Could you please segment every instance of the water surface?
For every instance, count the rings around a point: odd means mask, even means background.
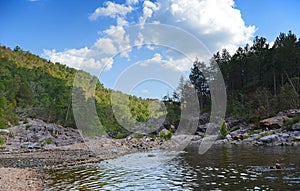
[[[199,155],[196,147],[189,147],[183,152],[178,153],[174,159],[164,158],[171,155],[166,155],[157,150],[150,153],[138,153],[99,163],[80,166],[56,169],[49,171],[48,190],[300,190],[300,147],[265,147],[218,145],[211,148],[208,152],[203,155]],[[278,161],[281,165],[283,169],[271,169]],[[132,168],[132,164],[144,167],[142,168]],[[161,157],[159,161],[157,157]]]

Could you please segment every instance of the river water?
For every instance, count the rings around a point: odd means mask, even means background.
[[[116,159],[105,161],[95,164],[91,164],[80,166],[56,169],[49,171],[49,179],[47,182],[48,190],[153,190],[256,190],[300,190],[300,147],[263,147],[227,145],[216,145],[203,155],[199,155],[196,147],[187,147],[184,152],[176,153],[176,157],[167,158],[171,155],[166,155],[162,152],[158,151],[153,151],[150,153],[138,153],[124,156]],[[278,161],[281,165],[282,169],[271,169]],[[137,166],[143,168],[134,168],[134,164]]]

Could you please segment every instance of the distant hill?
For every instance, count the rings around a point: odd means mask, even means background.
[[[91,95],[82,88],[78,87],[82,93],[82,97],[88,105],[89,100],[93,100],[96,106],[97,114],[103,127],[106,132],[126,132],[115,119],[111,104],[111,95],[114,91],[104,87],[95,76],[92,76],[86,72],[74,69],[59,63],[53,63],[22,49],[17,46],[13,50],[4,46],[0,46],[0,74],[1,78],[0,83],[0,128],[5,128],[17,124],[19,119],[29,117],[42,119],[47,122],[51,122],[75,128],[76,126],[73,114],[72,103],[72,91],[74,79],[77,72],[95,81],[96,86],[94,94]],[[148,109],[151,99],[143,99],[133,96],[129,96],[130,104],[130,111],[133,117],[136,121],[143,122],[147,120],[151,117]],[[95,126],[90,128],[100,128]],[[119,92],[120,95],[126,96]]]

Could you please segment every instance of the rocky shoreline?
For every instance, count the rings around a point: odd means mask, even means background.
[[[261,120],[260,119],[259,124],[249,123],[242,119],[227,119],[226,126],[228,133],[223,136],[219,135],[218,139],[216,140],[214,144],[232,144],[236,145],[243,144],[258,146],[296,146],[300,145],[300,109],[292,109],[286,111],[280,112],[275,116]],[[205,125],[200,125],[197,129],[195,136],[192,140],[191,144],[200,144],[206,136],[206,131],[208,124],[203,124]]]
[[[170,147],[170,142],[157,137],[152,138],[148,137],[137,138],[130,136],[124,139],[114,139],[106,137],[96,138],[87,140],[83,140],[78,131],[73,129],[63,127],[58,125],[45,123],[37,119],[30,119],[25,124],[23,123],[18,126],[7,129],[9,130],[2,131],[0,136],[5,140],[6,144],[1,145],[0,154],[0,176],[0,186],[0,190],[14,191],[23,190],[43,190],[46,178],[45,170],[55,168],[90,163],[94,163],[135,152],[158,149],[166,149]],[[47,144],[48,139],[52,139],[51,143]]]
[[[6,143],[0,146],[0,190],[43,190],[45,177],[44,170],[60,167],[90,163],[94,163],[131,153],[152,150],[160,150],[173,148],[176,143],[176,139],[172,139],[168,141],[162,138],[148,135],[136,136],[134,134],[122,139],[112,139],[107,136],[98,138],[88,139],[82,138],[79,131],[75,129],[63,127],[55,124],[49,124],[37,119],[28,119],[17,126],[0,131],[0,137]],[[300,122],[293,119],[300,116],[300,110],[288,110],[270,118],[264,119],[259,122],[259,129],[256,124],[248,123],[242,119],[226,120],[226,127],[227,131],[226,136],[219,135],[214,144],[235,144],[233,145],[245,144],[257,146],[296,146],[300,145]],[[209,124],[204,118],[206,124],[198,126],[196,133],[191,138],[190,145],[200,145],[203,140],[211,137],[205,133]],[[166,132],[172,131],[176,138],[176,129],[171,125],[167,125],[171,128],[162,127],[158,132]],[[290,120],[295,120],[287,127],[285,123]],[[23,184],[26,186],[19,186]]]

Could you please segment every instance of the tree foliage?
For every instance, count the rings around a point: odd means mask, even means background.
[[[19,118],[30,117],[39,118],[48,122],[54,122],[65,126],[76,127],[73,114],[72,101],[72,89],[75,76],[78,71],[65,65],[58,63],[52,63],[35,55],[23,50],[18,46],[13,50],[4,46],[0,46],[0,74],[1,78],[0,85],[0,128],[6,128],[11,125],[17,124]],[[92,77],[86,72],[81,71],[86,78],[94,79],[96,86],[94,95],[84,89],[77,89],[81,96],[79,99],[85,100],[81,103],[84,103],[81,109],[88,109],[92,104],[96,104],[97,115],[103,127],[106,132],[121,132],[126,131],[118,123],[115,118],[111,103],[111,94],[113,91],[103,87],[96,77]],[[150,118],[149,105],[152,100],[150,99],[145,100],[134,96],[130,96],[130,110],[131,114],[136,121],[144,122]],[[98,124],[94,124],[90,129],[91,132],[97,133]],[[83,113],[81,118],[84,122],[88,117]]]

